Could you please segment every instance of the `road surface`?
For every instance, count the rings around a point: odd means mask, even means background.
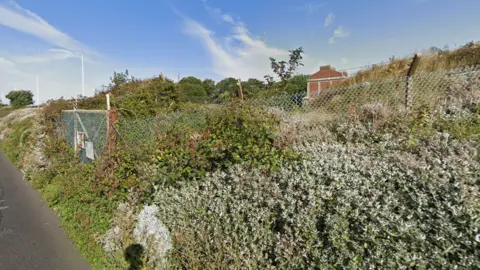
[[[38,192],[31,187],[23,178],[22,173],[16,170],[7,160],[4,154],[0,150],[0,270],[42,269],[55,270],[75,270],[92,269],[76,249],[65,233],[59,226],[59,221],[55,214],[41,198]]]

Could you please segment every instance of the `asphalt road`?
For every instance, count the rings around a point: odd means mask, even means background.
[[[55,270],[76,270],[91,269],[89,265],[82,257],[68,238],[66,234],[59,226],[59,221],[55,214],[41,198],[40,194],[31,187],[29,183],[23,180],[22,173],[15,169],[7,160],[0,150],[0,270],[42,269]]]

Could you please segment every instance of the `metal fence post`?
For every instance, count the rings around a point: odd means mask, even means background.
[[[406,82],[405,99],[405,103],[404,101],[405,108],[408,112],[409,110],[409,95],[411,91],[411,77],[407,76],[406,78]]]
[[[107,148],[108,152],[110,152],[114,150],[116,145],[117,138],[115,125],[118,119],[118,112],[115,110],[111,110],[110,105],[110,95],[108,94],[106,95],[107,109]]]
[[[74,121],[74,128],[73,132],[74,132],[73,136],[74,144],[74,148],[75,156],[76,156],[78,148],[77,143],[78,142],[77,135],[77,119],[76,121],[77,116],[76,112],[78,107],[78,101],[76,96],[74,103],[73,119]]]
[[[406,80],[405,100],[405,108],[408,112],[409,111],[410,103],[410,98],[412,87],[411,88],[412,82],[412,76],[414,75],[419,63],[421,55],[420,53],[416,53],[413,58],[411,64],[407,73]]]

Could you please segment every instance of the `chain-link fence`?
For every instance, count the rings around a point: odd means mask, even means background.
[[[149,146],[154,143],[156,137],[162,134],[166,134],[174,130],[181,132],[197,131],[206,127],[206,118],[209,107],[217,107],[222,105],[207,105],[209,106],[181,110],[181,111],[165,114],[158,115],[154,117],[150,118],[129,119],[120,117],[116,126],[118,135],[121,143],[125,145],[134,145],[140,147]]]
[[[266,108],[279,114],[284,120],[307,121],[326,121],[369,120],[384,119],[391,115],[402,114],[416,109],[422,106],[427,106],[432,109],[444,109],[448,107],[463,107],[475,104],[480,104],[480,66],[468,67],[431,73],[418,74],[409,78],[403,77],[398,77],[385,80],[323,89],[314,96],[298,95],[282,95],[266,98],[245,100],[244,103]],[[120,116],[115,126],[118,144],[129,147],[135,147],[139,149],[152,148],[157,137],[174,131],[192,134],[207,127],[207,118],[210,111],[231,105],[229,102],[224,104],[198,104],[190,108],[171,113],[158,115],[152,118],[134,119]],[[65,126],[67,141],[80,152],[80,159],[84,162],[90,160],[92,155],[96,158],[104,151],[107,143],[108,123],[108,111],[69,110],[62,113],[63,122]],[[93,153],[88,151],[88,147],[93,148]],[[75,133],[78,141],[75,146]]]
[[[411,77],[397,77],[382,81],[367,82],[356,85],[352,85],[323,89],[316,95],[300,99],[294,95],[277,96],[271,98],[248,101],[259,106],[274,108],[284,115],[293,115],[300,117],[305,114],[315,113],[319,119],[339,120],[354,117],[384,117],[391,114],[402,113],[413,110],[422,106],[428,106],[434,109],[446,106],[455,105],[478,104],[480,100],[480,66],[473,66],[458,69],[415,75]]]
[[[411,77],[397,77],[386,80],[322,89],[316,96],[296,95],[283,95],[259,99],[246,100],[245,102],[256,106],[262,106],[275,111],[288,119],[327,121],[355,119],[383,119],[394,114],[405,113],[425,105],[431,108],[437,108],[453,105],[464,106],[468,104],[480,103],[480,66],[468,67],[431,73],[418,74]],[[195,130],[205,128],[207,111],[213,107],[230,106],[226,104],[216,104],[202,105],[197,108],[158,116],[153,118],[132,120],[120,118],[117,131],[125,145],[150,145],[159,134],[164,134],[173,129]]]
[[[101,110],[67,110],[62,112],[62,120],[65,131],[65,140],[78,152],[80,161],[86,163],[100,156],[103,152],[107,143],[107,130],[108,116],[107,111]]]

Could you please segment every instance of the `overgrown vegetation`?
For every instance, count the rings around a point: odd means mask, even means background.
[[[284,163],[299,158],[291,150],[276,137],[276,132],[280,123],[278,118],[273,114],[258,108],[250,106],[235,106],[217,109],[207,115],[206,128],[201,130],[197,134],[185,133],[185,130],[175,130],[170,133],[160,135],[155,144],[153,158],[156,169],[157,176],[159,183],[194,180],[203,178],[206,173],[226,169],[236,164],[246,164],[253,167],[262,169],[266,172],[279,170]]]
[[[31,140],[29,128],[31,127],[32,123],[31,119],[27,119],[8,127],[12,129],[10,134],[5,139],[1,141],[0,146],[2,150],[6,155],[9,160],[15,165],[18,166],[21,159],[26,152],[27,147],[30,142],[27,140]]]
[[[60,216],[64,228],[94,269],[120,269],[128,267],[124,256],[140,245],[144,248],[135,261],[146,269],[283,269],[447,268],[475,269],[480,267],[479,259],[480,169],[480,107],[478,78],[469,73],[442,81],[449,86],[433,91],[417,87],[438,97],[412,108],[408,114],[400,114],[391,107],[404,99],[401,95],[397,100],[386,90],[395,88],[395,81],[386,83],[387,88],[368,88],[356,93],[359,107],[352,111],[353,116],[324,121],[324,111],[348,114],[349,110],[342,103],[351,104],[340,92],[330,93],[324,107],[313,113],[285,114],[278,110],[239,100],[237,80],[230,78],[216,84],[211,81],[187,77],[177,84],[161,76],[146,81],[134,78],[125,73],[114,73],[111,84],[98,96],[78,100],[81,108],[103,108],[106,92],[113,95],[112,102],[122,115],[117,127],[120,136],[117,148],[91,164],[81,164],[62,137],[61,110],[71,108],[73,102],[63,99],[52,101],[44,108],[41,123],[28,120],[11,124],[1,146],[12,161],[25,159],[25,152],[37,145],[18,147],[33,139],[27,127],[38,123],[44,127],[43,154],[50,164],[30,171],[27,177]],[[242,83],[246,99],[269,92],[284,93],[295,80],[303,82],[305,78],[295,77],[292,72],[285,75],[283,84],[262,86],[263,82],[252,80]],[[275,69],[289,71],[287,62],[278,62]],[[375,100],[361,99],[372,95],[371,89],[376,89]],[[214,104],[221,100],[233,101],[227,106]]]

